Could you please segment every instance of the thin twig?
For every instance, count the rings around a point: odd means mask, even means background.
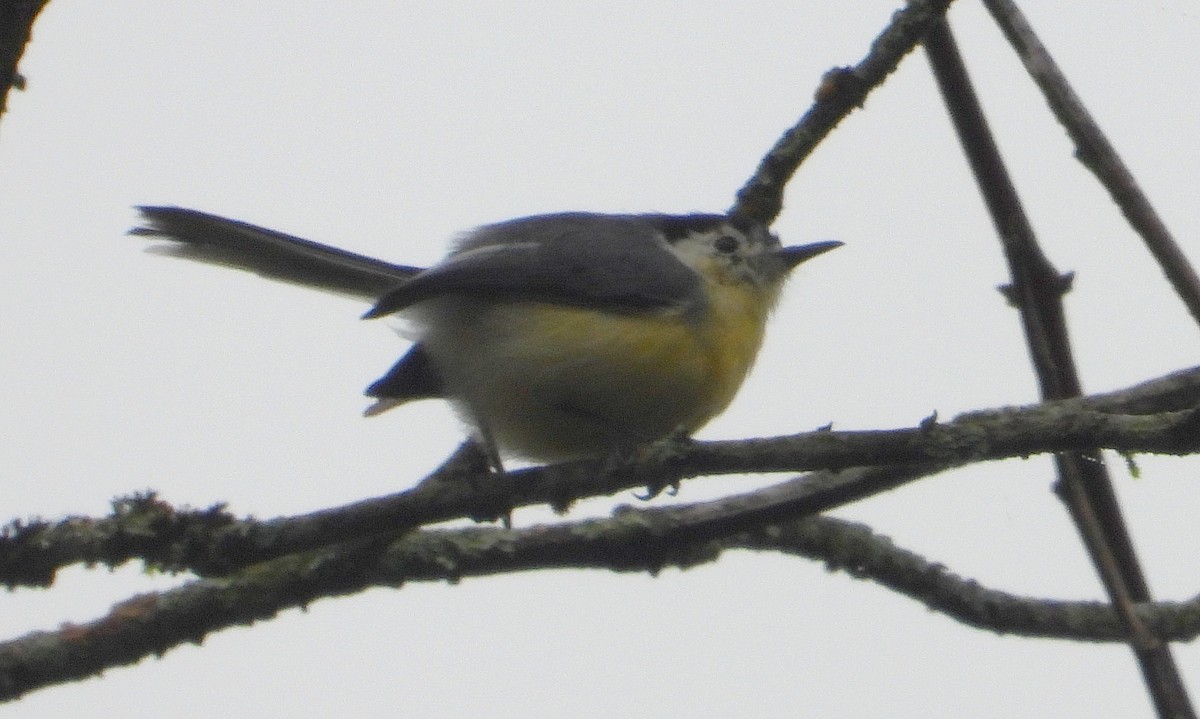
[[[1082,394],[1071,351],[1061,297],[1070,287],[1069,278],[1059,275],[1042,252],[996,146],[947,22],[936,23],[927,38],[926,47],[937,81],[990,212],[1010,267],[1012,282],[1007,291],[1008,300],[1019,309],[1029,349],[1044,399],[1065,399]],[[1137,657],[1149,691],[1162,717],[1192,717],[1190,703],[1169,647],[1148,628],[1136,612],[1135,603],[1150,601],[1150,594],[1103,461],[1098,451],[1059,452],[1055,457],[1059,478],[1057,487],[1070,512],[1118,615],[1126,625],[1130,645]]]
[[[894,13],[891,22],[875,40],[866,56],[856,66],[836,68],[827,72],[815,95],[815,102],[793,127],[786,131],[762,160],[753,177],[738,191],[736,204],[728,211],[731,215],[771,224],[783,208],[783,194],[788,182],[801,163],[835,126],[855,109],[862,106],[868,94],[885,80],[904,56],[916,48],[932,23],[943,16],[952,0],[910,0],[906,7]]]
[[[1080,100],[1055,62],[1013,0],[983,0],[985,4],[1044,95],[1049,106],[1076,145],[1076,156],[1100,181],[1160,265],[1167,278],[1195,320],[1200,324],[1200,278],[1116,151]]]

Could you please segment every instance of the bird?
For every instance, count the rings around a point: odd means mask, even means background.
[[[543,463],[605,457],[673,437],[688,437],[729,406],[758,355],[768,318],[790,273],[803,262],[843,245],[837,240],[785,247],[764,223],[723,214],[615,214],[569,212],[522,217],[479,227],[462,235],[443,260],[427,268],[395,264],[225,217],[173,206],[138,206],[143,222],[128,234],[167,241],[159,250],[171,255],[251,271],[268,278],[353,296],[374,303],[363,318],[398,315],[408,323],[413,346],[364,393],[376,401],[364,413],[373,416],[416,399],[449,399],[496,472],[504,472],[504,457]]]

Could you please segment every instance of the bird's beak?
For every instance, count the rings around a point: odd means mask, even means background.
[[[805,245],[784,247],[774,252],[784,263],[788,270],[793,269],[800,264],[810,259],[844,245],[842,241],[825,241]]]

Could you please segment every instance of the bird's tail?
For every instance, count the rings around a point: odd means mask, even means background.
[[[371,300],[376,299],[418,272],[420,268],[390,263],[235,220],[188,209],[164,206],[138,206],[146,225],[130,229],[129,235],[166,239],[172,244],[155,248],[162,253],[208,263],[254,272],[267,278]]]

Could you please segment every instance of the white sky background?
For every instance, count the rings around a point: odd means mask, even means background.
[[[848,3],[292,3],[50,3],[21,68],[30,81],[0,123],[0,336],[4,337],[0,462],[5,472],[2,518],[106,512],[109,498],[152,486],[170,501],[266,517],[312,510],[407,488],[455,447],[462,433],[444,405],[425,402],[365,421],[361,393],[407,346],[385,323],[359,323],[360,303],[141,252],[143,241],[123,237],[137,203],[181,204],[254,222],[398,262],[433,263],[456,231],[512,216],[571,209],[617,212],[723,210],[775,138],[807,108],[821,72],[857,61],[899,2]],[[656,577],[565,570],[381,590],[317,604],[88,681],[37,692],[0,713],[33,718],[119,712],[126,717],[778,716],[1073,717],[1150,715],[1141,680],[1128,648],[999,637],[967,628],[880,588],[790,557],[736,553],[701,568]],[[785,295],[757,367],[732,408],[700,436],[731,438],[805,431],[832,421],[841,429],[907,427],[929,414],[1033,401],[1037,396],[1016,315],[993,288],[1007,279],[997,243],[920,53],[825,142],[792,183],[776,230],[791,244],[834,238],[848,245],[804,267]],[[1088,391],[1111,390],[1196,363],[1200,335],[1110,201],[1071,155],[1071,147],[981,7],[962,0],[950,16],[1004,152],[1051,260],[1078,275],[1067,305],[1081,374]],[[1194,261],[1200,261],[1200,139],[1200,13],[1191,2],[1037,1],[1026,12]],[[1064,511],[1050,493],[1050,464],[1037,458],[945,474],[839,512],[994,588],[1055,598],[1099,598],[1102,594]],[[1156,594],[1182,600],[1198,592],[1195,461],[1142,458],[1139,481],[1114,462],[1114,475]],[[126,571],[66,570],[54,589],[0,595],[2,637],[93,618],[127,595],[181,581]],[[687,482],[683,502],[745,487],[747,479]],[[1200,701],[1200,647],[1181,645],[1176,654]],[[637,501],[628,495],[589,503],[570,518]],[[518,524],[553,520],[544,510],[524,510]]]

